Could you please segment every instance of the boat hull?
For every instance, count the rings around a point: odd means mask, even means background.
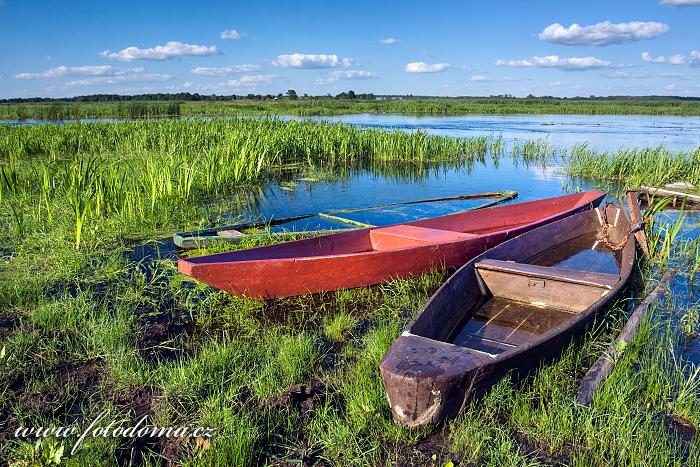
[[[475,256],[505,240],[537,227],[598,205],[604,196],[604,192],[591,192],[560,197],[539,201],[515,204],[444,216],[403,224],[373,229],[361,229],[244,250],[193,258],[181,258],[178,262],[179,271],[219,289],[241,296],[258,299],[269,299],[358,287],[380,283],[389,279],[415,276],[437,268],[457,268]],[[547,206],[544,215],[537,215]]]

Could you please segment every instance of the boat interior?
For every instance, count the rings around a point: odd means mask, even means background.
[[[584,192],[541,200],[511,204],[474,211],[459,213],[397,225],[339,233],[262,247],[204,256],[186,259],[192,263],[208,263],[224,261],[246,261],[346,254],[391,250],[414,247],[438,243],[465,240],[491,233],[509,230],[547,218],[593,201],[603,195],[599,192]]]
[[[451,288],[436,296],[411,326],[410,333],[454,344],[492,357],[532,341],[535,337],[572,320],[610,292],[621,281],[623,251],[615,252],[597,239],[600,222],[595,209],[572,217],[564,221],[543,227],[504,244],[474,260],[453,277]],[[619,214],[611,236],[618,240],[629,225],[625,216],[619,216],[620,210],[613,206],[608,208],[608,215]]]

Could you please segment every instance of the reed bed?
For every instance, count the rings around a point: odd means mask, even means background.
[[[581,176],[605,180],[619,180],[626,181],[630,186],[651,185],[659,186],[667,183],[681,181],[687,181],[696,186],[700,186],[700,148],[693,151],[684,151],[674,152],[663,146],[648,148],[621,149],[617,151],[598,151],[583,143],[570,149],[567,160],[567,173],[572,176]]]
[[[6,230],[21,235],[27,234],[27,217],[41,218],[44,224],[66,214],[74,223],[75,247],[79,248],[86,233],[96,234],[102,219],[110,218],[128,225],[165,215],[175,206],[194,204],[229,193],[238,185],[262,182],[281,169],[290,167],[298,172],[305,169],[338,173],[370,167],[384,166],[389,173],[393,166],[408,163],[415,165],[449,162],[455,164],[484,161],[489,154],[502,151],[502,144],[499,138],[454,139],[432,136],[419,132],[410,133],[379,130],[363,130],[347,125],[262,119],[221,119],[217,120],[155,120],[151,121],[27,126],[0,125],[0,199],[9,215]]]
[[[17,120],[35,119],[40,120],[73,120],[97,118],[126,118],[131,119],[161,117],[176,117],[181,115],[181,103],[177,101],[162,101],[158,102],[138,101],[131,101],[127,102],[93,103],[68,103],[64,102],[17,104],[0,104],[0,119]]]
[[[263,100],[240,99],[224,102],[187,102],[183,104],[183,113],[187,115],[200,115],[217,116],[248,114],[286,114],[304,116],[320,116],[365,113],[388,113],[422,115],[467,115],[472,114],[495,115],[520,114],[576,114],[599,115],[700,115],[700,100],[671,98],[567,98],[533,97],[526,98],[502,97],[415,98],[394,96],[378,100],[357,100],[322,98]]]
[[[516,98],[512,97],[463,97],[451,98],[390,96],[380,99],[336,99],[328,97],[306,97],[298,99],[276,98],[272,96],[260,96],[256,98],[244,98],[233,95],[230,100],[173,102],[169,101],[144,101],[88,103],[82,102],[24,103],[10,103],[0,104],[0,119],[43,119],[136,117],[173,115],[196,116],[277,115],[320,116],[365,113],[388,113],[438,115],[459,115],[476,114],[495,115],[518,114],[569,114],[610,115],[700,115],[700,100],[691,98],[657,97],[565,98],[541,97]],[[182,96],[171,96],[176,100]]]

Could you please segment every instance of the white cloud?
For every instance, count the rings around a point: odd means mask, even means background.
[[[661,4],[673,6],[700,6],[700,0],[661,0]]]
[[[172,76],[168,74],[147,74],[132,74],[112,76],[101,76],[76,80],[68,81],[65,86],[84,86],[110,84],[118,84],[128,82],[162,82],[172,79]]]
[[[229,29],[231,30],[226,30],[221,32],[220,34],[220,38],[223,39],[235,40],[240,39],[247,35],[244,33],[240,32],[235,29]]]
[[[483,75],[474,75],[470,77],[470,81],[481,82],[489,81],[489,78]]]
[[[339,70],[329,73],[329,78],[323,78],[315,80],[314,84],[320,85],[338,81],[339,80],[356,80],[373,79],[378,76],[373,72],[361,70]]]
[[[61,65],[61,66],[50,68],[42,72],[26,73],[28,72],[15,74],[15,78],[20,79],[28,79],[51,78],[70,76],[121,76],[129,74],[135,74],[144,73],[146,69],[139,67],[140,68],[123,69],[105,65],[95,66],[79,66],[69,67]]]
[[[612,23],[607,21],[588,26],[581,26],[575,23],[568,27],[555,23],[545,28],[539,35],[540,40],[567,45],[589,45],[602,46],[655,38],[669,31],[669,25],[657,22],[642,22]]]
[[[679,54],[667,56],[659,56],[653,57],[650,53],[646,51],[642,53],[642,60],[647,63],[679,65],[688,64],[692,67],[700,67],[700,51],[692,50],[687,56]]]
[[[557,86],[561,85],[561,81],[550,81],[549,84],[553,86]]]
[[[193,81],[185,81],[181,86],[181,88],[205,92],[223,92],[230,91],[230,87],[224,82],[212,83],[204,83],[206,84],[191,82]],[[177,91],[177,88],[173,89]]]
[[[700,66],[700,51],[691,51],[690,56],[690,64],[691,66],[696,67]]]
[[[670,84],[664,87],[665,91],[669,92],[674,91],[677,87],[677,85],[675,84]]]
[[[427,73],[442,72],[448,69],[451,66],[447,63],[440,63],[430,64],[420,61],[422,62],[412,62],[405,65],[405,71],[411,73]]]
[[[346,79],[350,80],[355,79],[371,79],[376,78],[376,73],[372,72],[360,70],[348,70],[346,71],[335,71],[330,73],[333,78],[340,79]]]
[[[678,79],[685,79],[685,75],[678,73],[666,73],[659,75],[663,78]]]
[[[333,54],[307,54],[295,53],[293,54],[285,54],[277,56],[272,62],[274,66],[286,68],[331,68],[339,66],[350,66],[354,62],[348,58],[339,59],[337,55]]]
[[[245,75],[238,79],[230,80],[228,81],[228,85],[232,87],[254,87],[263,84],[269,84],[275,76],[267,74],[265,75],[260,74],[258,75]]]
[[[168,74],[162,74],[146,73],[144,67],[128,68],[118,68],[110,66],[78,66],[74,67],[58,66],[41,72],[33,73],[20,73],[15,75],[15,78],[20,79],[58,78],[65,77],[83,77],[85,78],[71,80],[65,83],[65,86],[83,86],[107,84],[117,84],[127,82],[160,82],[169,80],[173,77]]]
[[[400,42],[396,39],[391,37],[380,40],[380,43],[386,45],[395,45],[399,43]]]
[[[686,60],[685,56],[679,54],[670,56],[660,56],[654,57],[648,52],[646,51],[641,54],[643,61],[648,63],[667,64],[680,65],[685,64]]]
[[[173,41],[166,42],[166,44],[144,49],[133,46],[129,47],[117,52],[106,50],[100,53],[100,56],[111,59],[120,61],[149,60],[161,61],[183,56],[206,56],[215,55],[219,53],[214,46],[195,45]]]
[[[496,65],[501,66],[520,67],[543,68],[559,68],[566,71],[580,70],[584,70],[596,68],[604,68],[615,66],[609,61],[590,56],[586,57],[574,57],[566,58],[555,55],[542,57],[533,57],[532,59],[514,60],[497,60]]]
[[[253,72],[259,70],[261,66],[253,64],[245,64],[241,65],[236,65],[225,67],[197,67],[190,70],[194,74],[208,76],[225,76],[237,73],[248,72]]]
[[[602,75],[602,76],[610,78],[628,78],[629,74],[625,72],[621,71],[617,71],[615,72],[614,72]]]

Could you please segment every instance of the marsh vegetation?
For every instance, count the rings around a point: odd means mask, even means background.
[[[697,303],[672,295],[658,305],[589,409],[574,405],[577,382],[622,327],[629,302],[621,301],[584,341],[569,345],[562,357],[519,386],[505,380],[455,419],[433,429],[409,430],[392,423],[377,366],[386,349],[447,276],[441,271],[366,288],[266,302],[241,299],[210,289],[177,274],[172,260],[149,257],[136,261],[131,253],[136,245],[177,231],[212,225],[255,202],[255,194],[264,184],[293,182],[304,176],[345,178],[359,169],[400,179],[425,177],[426,168],[497,163],[507,158],[520,164],[557,165],[572,175],[654,184],[679,178],[700,183],[700,151],[670,152],[663,148],[601,153],[583,146],[566,151],[553,148],[545,138],[508,146],[498,137],[458,139],[320,123],[275,120],[217,119],[75,124],[59,126],[0,126],[0,392],[0,458],[32,466],[56,457],[68,465],[146,464],[243,465],[250,464],[423,465],[474,464],[508,465],[567,464],[699,464],[700,440],[681,425],[700,425],[700,369],[683,358],[683,348],[697,328]],[[107,408],[112,419],[131,424],[145,414],[154,425],[209,425],[218,431],[209,444],[195,440],[88,438],[76,454],[70,455],[71,440],[17,440],[12,434],[17,427],[80,424]],[[680,268],[692,291],[698,275],[699,239],[682,235],[686,218],[660,216],[646,228],[654,256],[638,262],[637,296],[654,286],[656,278],[670,263]],[[261,237],[237,246],[219,244],[193,255],[271,242]]]
[[[124,100],[124,96],[87,96],[76,98],[71,101],[61,100],[34,102],[30,99],[0,104],[0,119],[44,119],[55,120],[97,118],[132,118],[166,116],[210,116],[277,115],[320,116],[369,113],[374,114],[392,113],[416,115],[467,115],[474,114],[495,115],[518,114],[576,114],[599,115],[700,115],[700,101],[696,98],[662,97],[636,97],[626,96],[602,98],[571,98],[533,97],[519,98],[507,96],[442,98],[434,97],[386,96],[371,99],[351,98],[345,93],[335,97],[315,97],[291,98],[280,96],[203,96],[184,93],[175,95],[149,95],[139,96],[143,100],[111,101],[112,97]]]

